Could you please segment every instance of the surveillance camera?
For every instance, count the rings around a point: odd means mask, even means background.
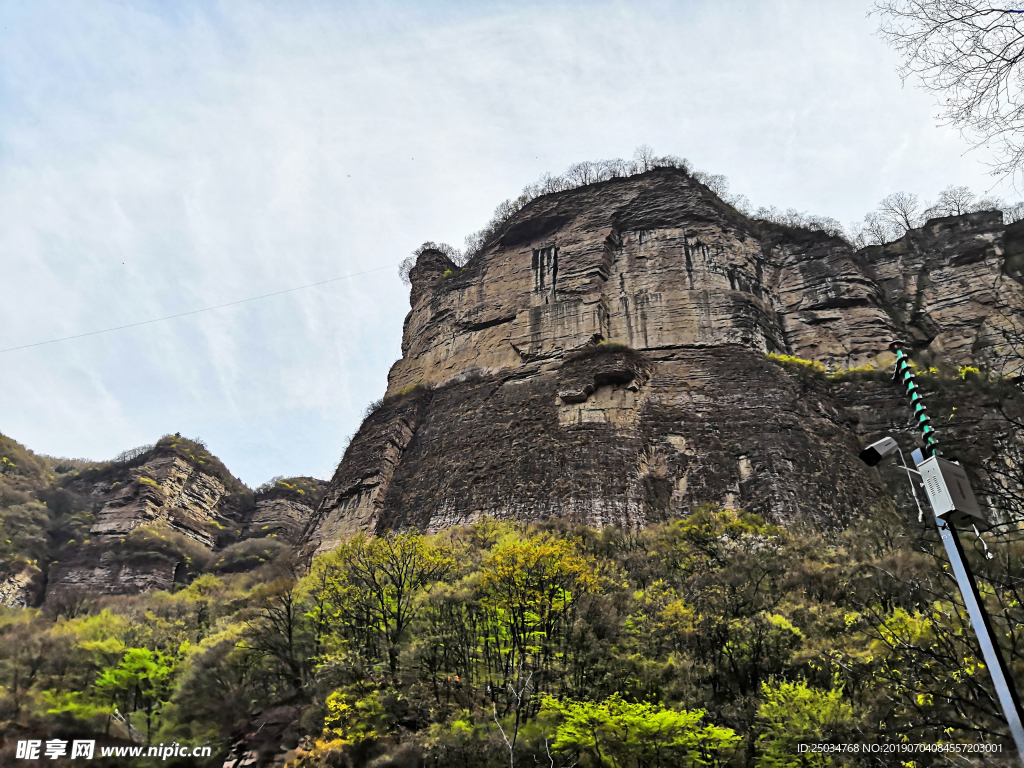
[[[885,437],[864,449],[859,455],[860,459],[865,462],[868,466],[875,466],[885,457],[895,452],[898,448],[896,441],[891,437]]]

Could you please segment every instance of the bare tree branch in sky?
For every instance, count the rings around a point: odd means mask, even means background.
[[[1024,74],[1020,65],[1024,59],[1024,3],[1014,0],[992,5],[974,0],[876,0],[873,11],[881,19],[879,33],[904,59],[898,73],[905,79],[914,76],[924,88],[937,94],[941,109],[940,118],[957,128],[977,147],[985,146],[993,152],[992,174],[1002,176],[1024,172]]]
[[[932,217],[962,215],[973,211],[976,195],[968,187],[950,185],[940,192],[938,200],[928,211],[928,215]]]
[[[878,212],[882,219],[899,232],[899,236],[922,224],[920,207],[917,195],[900,191],[890,194],[879,203]]]

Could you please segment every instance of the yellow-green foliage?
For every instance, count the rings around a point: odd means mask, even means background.
[[[211,569],[219,573],[231,573],[250,570],[271,561],[285,551],[285,546],[275,538],[267,537],[241,541],[226,548],[213,560]]]
[[[6,484],[13,483],[17,477],[23,481],[34,482],[43,481],[56,470],[67,471],[74,467],[87,467],[88,461],[61,459],[36,454],[16,441],[0,433],[0,490]]]
[[[155,446],[156,450],[168,451],[181,458],[186,459],[197,466],[202,465],[203,471],[217,477],[231,492],[242,492],[246,490],[242,484],[232,475],[218,458],[210,453],[204,444],[199,441],[173,435],[167,435],[158,440]]]
[[[193,572],[203,569],[210,559],[210,553],[202,544],[172,529],[166,523],[157,523],[135,528],[125,537],[119,549],[120,556],[144,561],[155,560],[168,560],[185,562]]]
[[[817,372],[824,373],[826,369],[824,365],[819,361],[806,359],[791,355],[770,353],[766,355],[770,359],[785,365],[799,366]]]
[[[707,711],[700,709],[691,711],[670,709],[661,704],[625,701],[617,692],[601,702],[567,699],[561,701],[549,696],[543,699],[540,717],[557,728],[551,748],[554,753],[569,756],[580,754],[590,759],[589,765],[604,765],[609,758],[614,765],[671,765],[675,766],[725,764],[743,739],[731,728],[719,727],[707,722]],[[693,759],[698,755],[702,756],[700,762]]]
[[[64,471],[58,477],[53,473],[58,468],[70,470],[72,464],[85,467],[85,462],[56,459],[35,454],[8,437],[0,434],[0,581],[12,574],[41,563],[43,570],[73,540],[80,538],[94,522],[90,501],[71,493],[53,493],[68,476]]]
[[[855,379],[859,377],[873,378],[885,373],[883,369],[871,363],[844,369],[840,366],[830,370],[820,361],[801,358],[796,356],[773,353],[767,353],[768,358],[784,365],[798,366],[802,369],[826,374],[831,378],[837,380]],[[939,369],[935,367],[922,368],[910,360],[911,369],[919,375],[927,375],[936,376],[940,375]]]
[[[958,373],[961,379],[966,379],[967,376],[972,374],[975,375],[981,374],[979,368],[971,366],[960,366],[958,369]]]
[[[311,477],[293,477],[289,478],[275,477],[255,489],[257,495],[262,496],[270,493],[289,496],[293,494],[302,499],[304,503],[312,505],[318,503],[327,485]]]
[[[8,490],[32,491],[47,484],[49,475],[62,461],[35,454],[16,441],[0,433],[0,498]]]
[[[396,396],[401,396],[409,394],[423,388],[423,384],[418,382],[409,385],[403,388],[396,393]]]
[[[773,680],[761,684],[761,702],[757,714],[757,723],[761,732],[757,739],[761,754],[756,764],[758,768],[787,768],[800,765],[833,765],[824,754],[812,756],[809,762],[801,762],[798,745],[826,740],[834,741],[844,734],[853,735],[858,723],[853,707],[843,699],[841,683],[828,691],[809,687],[803,680],[794,683]]]
[[[385,735],[386,714],[378,691],[373,691],[362,698],[337,690],[328,696],[326,702],[325,730],[329,735],[346,743],[352,743]]]
[[[4,571],[18,571],[24,564],[29,564],[45,556],[49,544],[47,530],[50,524],[50,517],[44,504],[34,501],[0,508],[0,565],[5,566]]]
[[[140,476],[137,482],[159,488],[160,486],[158,482],[148,477]]]
[[[856,374],[873,372],[877,370],[875,366],[869,363],[862,366],[857,366],[846,369],[840,368],[833,372],[832,376],[837,376],[851,374]]]
[[[912,516],[878,510],[848,531],[825,534],[773,525],[756,515],[706,504],[682,519],[632,532],[609,526],[601,531],[555,523],[535,527],[491,520],[430,535],[414,532],[355,537],[313,560],[306,573],[280,542],[248,540],[218,555],[219,578],[206,571],[176,592],[57,601],[42,611],[0,608],[0,707],[10,721],[48,738],[68,731],[126,737],[123,727],[107,717],[114,707],[152,742],[229,744],[256,712],[295,707],[294,730],[303,743],[294,768],[376,764],[433,764],[480,768],[510,764],[509,744],[516,765],[789,767],[803,759],[796,746],[812,742],[851,743],[880,736],[891,742],[965,742],[978,733],[998,732],[999,721],[989,708],[972,705],[987,677],[974,655],[970,625],[928,552],[934,534]],[[1017,534],[997,543],[1008,557],[983,561],[985,598],[1001,627],[1024,624],[1024,609],[1011,592],[1020,579],[1024,549]],[[118,550],[126,561],[139,551],[171,551],[173,531],[152,529],[129,534]],[[807,765],[855,765],[840,755],[805,755]],[[1024,635],[1010,632],[1002,641],[1015,656],[1024,652]],[[246,558],[255,561],[256,571],[229,573]]]

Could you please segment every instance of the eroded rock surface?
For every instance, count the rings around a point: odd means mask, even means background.
[[[304,536],[315,549],[329,549],[348,534],[413,526],[430,530],[487,516],[528,520],[557,517],[585,523],[635,526],[686,514],[704,501],[744,507],[785,523],[803,519],[824,526],[838,525],[884,498],[878,475],[855,459],[865,428],[856,392],[815,385],[766,359],[768,351],[818,360],[832,368],[888,364],[887,342],[899,335],[915,346],[915,356],[946,367],[981,363],[997,368],[1015,365],[1002,335],[1021,308],[1019,226],[1004,228],[999,212],[936,219],[894,244],[858,251],[830,235],[750,221],[680,170],[662,169],[539,198],[506,223],[477,258],[461,271],[437,250],[423,253],[412,271],[411,310],[405,321],[402,356],[390,372],[385,405],[369,416],[353,440]],[[895,408],[897,392],[880,386],[876,395]]]
[[[303,477],[285,481],[279,481],[272,488],[258,491],[255,498],[255,505],[244,532],[246,538],[276,537],[289,544],[298,543],[302,533],[312,516],[313,511],[326,489],[327,482],[309,477]]]
[[[0,580],[0,606],[13,607],[32,607],[37,603],[41,594],[40,573],[37,567],[28,566],[16,573],[11,574]]]
[[[46,597],[51,600],[72,594],[89,595],[135,594],[148,591],[163,590],[170,591],[174,585],[176,571],[180,561],[166,558],[138,560],[119,557],[116,552],[107,551],[95,559],[87,556],[56,564],[51,568]]]
[[[254,493],[245,487],[201,444],[171,435],[131,460],[96,465],[80,472],[66,486],[92,502],[95,518],[87,539],[67,548],[48,571],[46,601],[90,594],[124,594],[172,588],[176,581],[188,580],[195,572],[185,567],[190,560],[216,562],[216,555],[247,539],[273,538],[293,545],[310,518],[326,484],[311,477],[276,479]]]
[[[224,484],[214,476],[205,473],[177,455],[155,456],[141,466],[128,470],[128,478],[110,487],[107,499],[97,514],[97,521],[90,531],[95,535],[125,535],[138,526],[161,522],[210,548],[216,545],[217,529],[223,527],[219,505],[226,492]]]

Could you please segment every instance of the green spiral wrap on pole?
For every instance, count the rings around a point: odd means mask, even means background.
[[[939,456],[938,441],[934,427],[932,427],[923,396],[916,382],[916,377],[911,366],[909,356],[902,350],[902,341],[895,340],[889,345],[891,350],[895,352],[896,358],[893,379],[900,382],[909,397],[911,407],[922,435],[926,454],[930,456]]]

